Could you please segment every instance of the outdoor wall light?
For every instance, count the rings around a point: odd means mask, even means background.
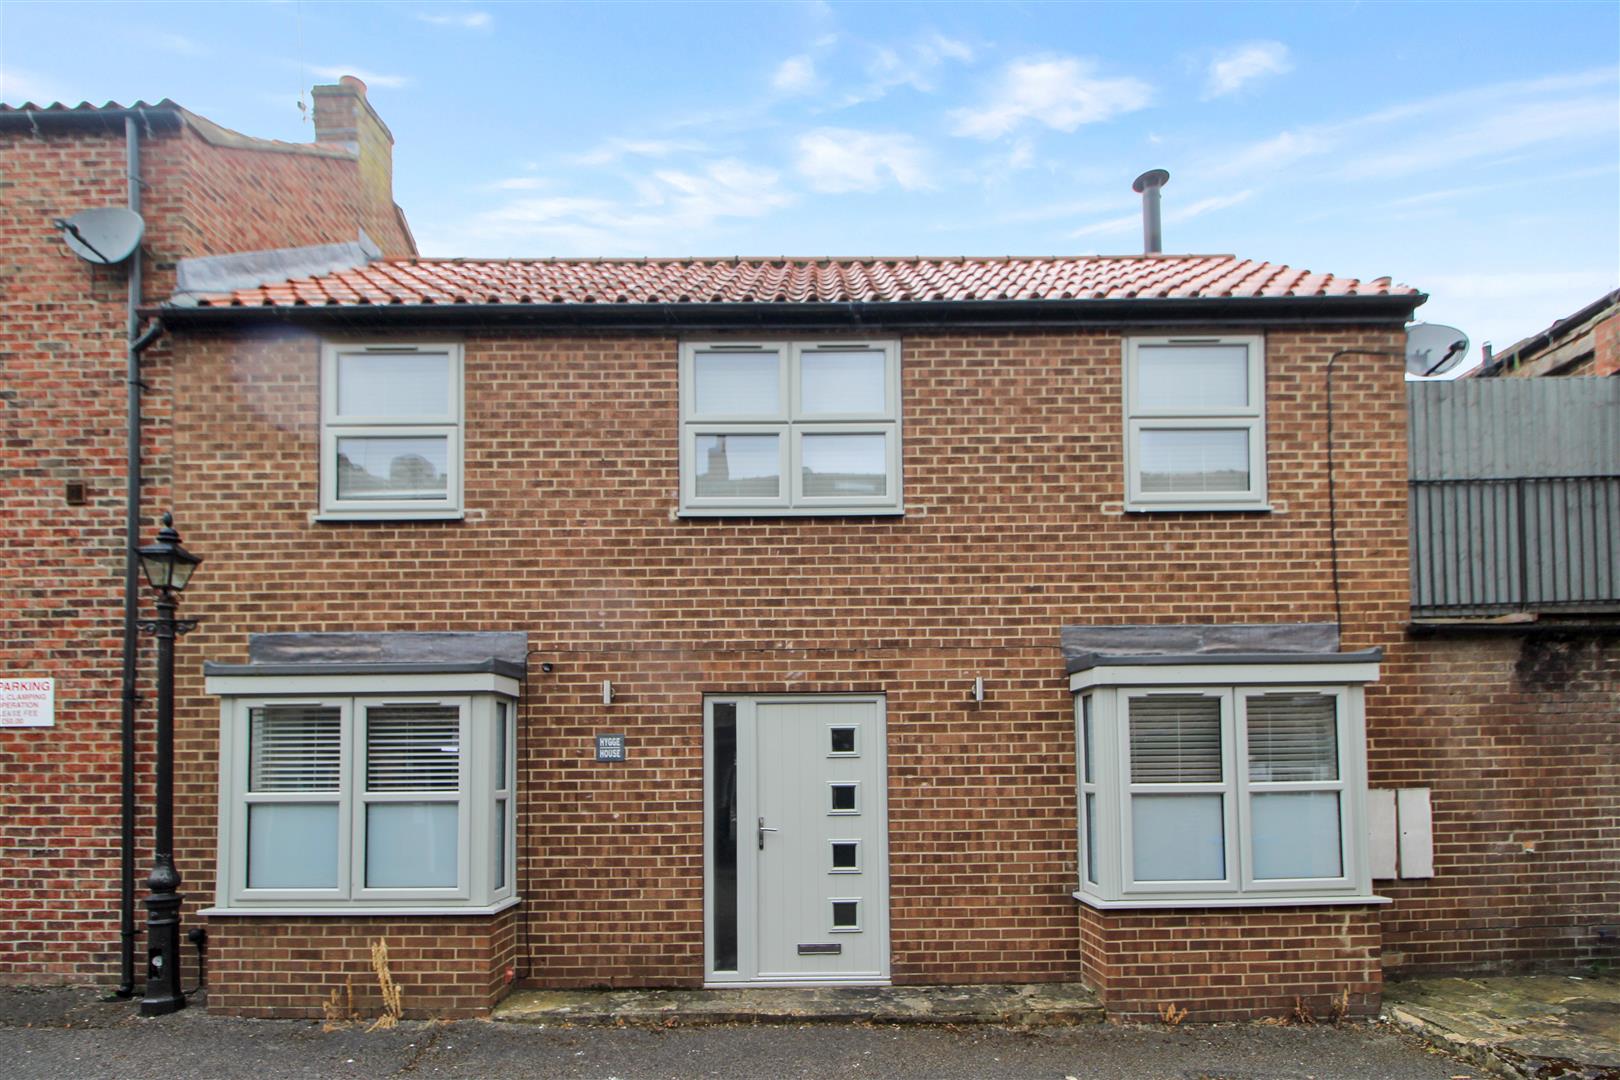
[[[154,863],[147,882],[150,891],[145,903],[148,909],[147,937],[149,953],[145,995],[139,1005],[142,1016],[161,1016],[186,1007],[181,981],[180,878],[173,859],[174,671],[174,640],[196,627],[196,620],[176,620],[177,598],[202,560],[184,549],[169,513],[164,513],[157,541],[136,551],[148,581],[157,592],[157,619],[140,621],[141,631],[157,638],[157,704]]]
[[[602,704],[607,705],[612,704],[615,695],[613,685],[610,680],[603,680],[601,685],[602,695]]]
[[[977,703],[982,703],[985,698],[985,690],[984,679],[981,675],[974,679],[972,687],[972,700]]]

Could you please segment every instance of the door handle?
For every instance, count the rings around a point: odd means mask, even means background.
[[[764,851],[765,833],[770,832],[780,832],[778,828],[766,826],[764,816],[758,817],[758,849]]]

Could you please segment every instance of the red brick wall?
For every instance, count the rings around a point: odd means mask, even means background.
[[[185,389],[175,424],[180,522],[206,563],[185,603],[208,620],[183,655],[183,867],[204,884],[212,868],[217,706],[200,692],[201,659],[242,660],[248,633],[272,630],[524,629],[537,652],[523,708],[519,968],[529,983],[696,985],[702,979],[701,703],[704,692],[882,691],[888,695],[894,976],[897,982],[1071,980],[1082,972],[1076,923],[1072,708],[1056,640],[1067,622],[1330,620],[1333,616],[1326,521],[1322,367],[1335,347],[1391,347],[1398,332],[1276,330],[1269,335],[1268,410],[1272,514],[1123,515],[1119,334],[909,335],[903,339],[906,507],[904,519],[672,520],[678,484],[676,340],[657,336],[476,335],[466,341],[466,522],[311,524],[317,485],[318,339],[297,331],[188,334],[174,357]],[[1338,365],[1339,487],[1347,647],[1398,646],[1406,612],[1404,407],[1399,359],[1349,357]],[[623,730],[632,756],[622,767],[594,763],[590,734]],[[967,701],[973,676],[987,678],[986,703]],[[616,702],[600,704],[600,679],[614,681]]]
[[[380,1015],[383,1003],[370,952],[374,940],[386,942],[389,974],[400,990],[404,1017],[416,1019],[483,1016],[511,988],[517,921],[514,910],[478,917],[379,917],[340,919],[308,917],[209,917],[208,1011],[248,1017],[321,1017],[333,991],[346,1004],[352,987],[354,1007],[368,1020]]]
[[[1159,1021],[1166,1006],[1185,1011],[1190,1022],[1236,1021],[1288,1016],[1300,1005],[1317,1018],[1330,1018],[1337,1006],[1354,1018],[1376,1015],[1382,983],[1377,910],[1369,907],[1299,907],[1148,912],[1081,909],[1079,919],[1085,981],[1097,991],[1112,1020]]]
[[[1558,636],[1436,636],[1416,640],[1384,671],[1389,705],[1370,732],[1369,761],[1372,787],[1431,787],[1435,838],[1435,878],[1374,884],[1397,902],[1384,912],[1385,965],[1394,972],[1417,974],[1436,971],[1495,972],[1620,960],[1620,941],[1598,938],[1597,926],[1620,926],[1620,639],[1574,631]]]
[[[1620,374],[1620,311],[1615,311],[1596,325],[1593,330],[1594,357],[1591,365],[1573,374],[1599,376],[1608,376]]]
[[[86,209],[127,204],[123,134],[0,132],[0,377],[0,516],[10,527],[0,586],[0,673],[57,679],[56,727],[0,730],[0,775],[5,777],[0,843],[8,867],[0,884],[0,979],[54,981],[100,978],[115,970],[117,951],[120,682],[124,551],[126,269],[90,266],[66,249],[51,221]],[[305,154],[218,148],[188,129],[142,132],[147,298],[154,302],[169,295],[178,258],[240,249],[351,240],[358,229],[355,163]],[[170,400],[161,346],[148,356],[146,538],[167,501],[166,470]],[[149,762],[142,760],[140,880],[150,857]],[[144,644],[140,745],[151,743],[150,651]],[[70,480],[86,485],[85,505],[68,506],[64,493]],[[371,232],[381,244],[399,243],[398,235]]]

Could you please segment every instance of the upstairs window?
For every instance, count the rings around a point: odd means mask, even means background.
[[[322,354],[321,515],[336,519],[427,519],[461,517],[462,351],[457,344],[327,344]]]
[[[1250,336],[1209,338],[1130,338],[1125,343],[1127,510],[1267,510],[1264,408],[1264,362],[1262,338]]]
[[[817,343],[720,343],[688,343],[681,351],[681,512],[689,516],[896,514],[902,512],[898,345],[893,342]]]

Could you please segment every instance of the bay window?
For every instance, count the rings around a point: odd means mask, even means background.
[[[1223,904],[1373,902],[1363,826],[1366,782],[1361,686],[1377,674],[1363,653],[1344,663],[1191,663],[1093,667],[1071,676],[1075,692],[1080,865],[1078,899],[1100,907],[1218,906]]]
[[[681,514],[688,516],[890,514],[902,511],[898,346],[894,342],[687,343],[681,350]]]
[[[221,735],[221,812],[218,905],[221,910],[353,911],[358,908],[428,912],[489,908],[513,897],[513,697],[491,676],[442,677],[451,693],[433,693],[433,675],[380,676],[210,677],[210,690],[224,695]]]

